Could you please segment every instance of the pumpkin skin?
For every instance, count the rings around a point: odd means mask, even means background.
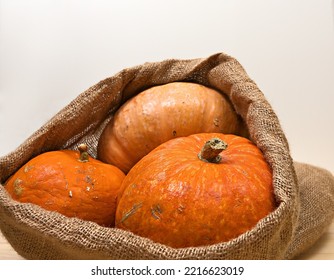
[[[150,88],[138,94],[129,100],[120,107],[105,128],[99,140],[97,153],[100,160],[104,162],[112,164],[120,168],[123,172],[127,173],[132,167],[137,162],[144,156],[159,145],[173,138],[180,137],[203,132],[213,132],[237,134],[242,133],[242,124],[240,119],[226,97],[217,91],[199,84],[183,82],[174,82]]]
[[[63,150],[47,152],[36,156],[24,165],[11,177],[6,181],[5,188],[14,200],[24,203],[33,203],[38,205],[47,210],[56,211],[68,217],[76,217],[81,219],[95,222],[103,226],[114,226],[116,205],[116,199],[125,175],[121,170],[114,166],[103,163],[89,156],[85,149],[80,152],[71,150]]]
[[[123,182],[116,212],[116,227],[132,232],[138,235],[175,248],[210,245],[228,241],[251,229],[264,217],[275,209],[275,201],[272,184],[272,172],[260,150],[249,140],[240,136],[211,133],[203,133],[169,140],[152,151],[138,162],[126,176]],[[227,143],[227,148],[219,154],[220,158],[217,163],[206,162],[200,159],[198,155],[205,142],[216,136]]]

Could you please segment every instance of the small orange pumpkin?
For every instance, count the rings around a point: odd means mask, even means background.
[[[114,222],[116,206],[116,199],[125,175],[121,170],[114,166],[103,163],[89,156],[87,152],[87,146],[83,144],[79,146],[80,152],[71,150],[63,150],[47,152],[39,155],[32,159],[22,167],[6,182],[5,187],[14,200],[25,203],[33,203],[38,205],[47,210],[56,211],[68,217],[75,217],[94,222],[104,226],[114,226]]]
[[[116,227],[126,230],[160,243],[176,248],[207,245],[228,241],[253,228],[257,222],[275,209],[275,202],[272,184],[272,172],[261,151],[249,140],[239,136],[216,133],[203,133],[169,140],[152,151],[138,162],[129,172],[123,182],[116,212]]]
[[[191,135],[192,134],[206,132],[214,132],[238,134],[242,132],[242,122],[225,96],[219,92],[215,90],[199,84],[186,82],[175,82],[153,87],[141,92],[129,100],[118,109],[113,118],[106,126],[100,138],[98,145],[98,159],[104,162],[112,164],[120,168],[123,172],[127,173],[137,161],[159,145],[173,138]]]

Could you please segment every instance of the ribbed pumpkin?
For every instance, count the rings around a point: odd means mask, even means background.
[[[213,132],[239,134],[244,132],[241,121],[228,100],[224,95],[215,90],[199,84],[184,82],[175,82],[149,88],[141,92],[129,100],[118,109],[113,118],[105,128],[100,138],[98,145],[98,158],[104,162],[112,164],[120,168],[123,172],[127,173],[135,163],[152,150],[164,142],[173,138],[204,132]]]
[[[47,210],[56,211],[68,217],[75,217],[94,222],[104,226],[114,226],[116,205],[116,199],[125,175],[121,170],[114,166],[103,163],[93,158],[88,155],[86,145],[79,145],[80,151],[68,150],[63,150],[47,152],[36,156],[19,169],[5,184],[6,189],[13,199],[23,203],[33,203],[38,205]]]
[[[204,133],[170,140],[162,144],[140,160],[128,173],[122,184],[122,193],[119,198],[116,213],[116,227],[126,230],[160,243],[177,248],[206,245],[228,241],[251,229],[263,218],[276,208],[272,184],[272,172],[263,155],[256,145],[247,139],[239,136],[213,133]]]

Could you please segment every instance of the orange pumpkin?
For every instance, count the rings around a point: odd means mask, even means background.
[[[138,162],[129,172],[123,182],[116,212],[116,227],[126,230],[160,243],[176,248],[207,245],[228,241],[251,229],[264,217],[276,208],[272,184],[272,172],[263,155],[256,145],[247,139],[239,136],[216,133],[203,133],[169,140],[152,151]]]
[[[114,166],[103,163],[93,158],[88,155],[86,145],[79,145],[80,152],[71,150],[64,150],[47,152],[39,155],[32,159],[18,170],[5,184],[5,188],[14,200],[25,203],[33,203],[38,205],[47,210],[56,211],[68,217],[75,217],[95,222],[104,226],[114,226],[116,203],[116,198],[125,175],[123,172]]]
[[[210,132],[231,133],[236,134],[243,133],[241,121],[228,100],[224,95],[215,90],[199,84],[183,82],[175,82],[150,88],[138,94],[121,106],[115,114],[112,120],[106,126],[100,138],[98,145],[98,158],[104,162],[112,164],[120,168],[123,172],[127,173],[138,160],[162,143],[174,138],[204,132]]]

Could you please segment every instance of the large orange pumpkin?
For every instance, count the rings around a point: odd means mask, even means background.
[[[86,145],[79,145],[80,152],[71,150],[63,150],[47,152],[39,155],[32,159],[18,170],[5,184],[6,189],[13,199],[25,203],[33,203],[38,205],[47,210],[56,211],[69,217],[75,217],[95,222],[104,226],[113,226],[116,207],[116,199],[125,175],[121,170],[114,166],[103,163],[93,158],[88,155]]]
[[[263,155],[256,145],[247,139],[239,136],[216,133],[203,133],[169,140],[152,151],[144,157],[130,170],[122,184],[122,193],[119,198],[116,213],[116,227],[129,231],[175,248],[206,245],[230,240],[251,229],[264,217],[276,208],[272,184],[272,172]]]
[[[204,132],[214,132],[238,134],[243,132],[242,123],[227,98],[222,94],[215,90],[199,84],[184,82],[174,82],[150,88],[138,94],[120,107],[112,119],[105,128],[100,138],[98,146],[98,158],[104,162],[115,165],[120,168],[123,172],[127,173],[135,163],[145,155],[162,143],[173,138]]]

